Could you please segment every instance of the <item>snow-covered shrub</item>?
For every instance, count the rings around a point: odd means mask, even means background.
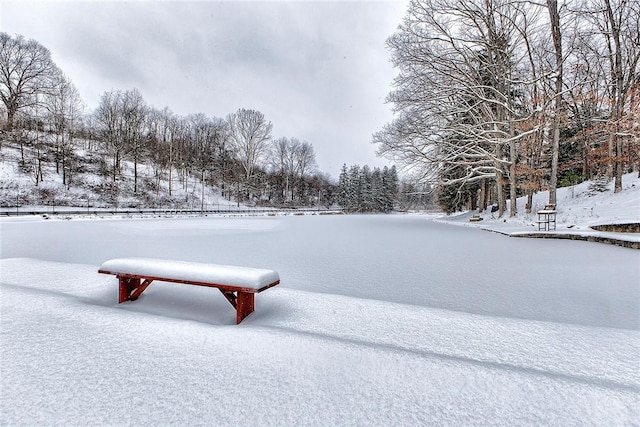
[[[592,180],[588,187],[587,191],[587,195],[592,196],[598,193],[608,191],[608,182],[607,178],[603,176],[599,176]]]

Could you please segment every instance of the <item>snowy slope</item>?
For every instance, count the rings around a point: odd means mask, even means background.
[[[78,148],[75,152],[81,169],[70,176],[71,186],[63,185],[63,176],[61,168],[57,171],[51,154],[40,156],[48,159],[42,163],[43,180],[36,185],[35,172],[35,155],[30,147],[25,148],[24,167],[20,166],[22,157],[21,152],[17,145],[6,140],[1,142],[0,159],[0,207],[14,207],[17,202],[22,209],[33,207],[67,206],[84,207],[88,204],[92,207],[114,207],[114,191],[112,186],[111,167],[101,154],[96,151],[96,142],[79,140],[75,144],[89,148]],[[157,170],[155,166],[138,164],[138,189],[134,194],[134,166],[132,161],[123,160],[121,174],[118,181],[119,189],[117,195],[119,207],[156,207],[194,209],[199,209],[204,201],[205,207],[212,208],[231,205],[235,202],[223,198],[218,190],[205,185],[203,198],[201,181],[195,176],[189,176],[186,180],[174,169],[172,176],[172,191],[169,195],[168,170]],[[47,134],[40,134],[41,141],[53,140],[54,136]],[[55,145],[50,141],[49,146]]]

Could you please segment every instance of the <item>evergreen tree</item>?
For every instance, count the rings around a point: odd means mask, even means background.
[[[374,199],[374,195],[372,189],[372,174],[368,165],[364,165],[360,171],[361,193],[359,211],[364,212],[371,212],[373,209]]]
[[[348,209],[349,202],[350,198],[350,178],[346,164],[343,164],[339,177],[338,186],[337,203],[344,209]]]
[[[389,168],[385,166],[382,172],[382,212],[391,212],[393,209],[398,196],[398,177],[395,165]]]
[[[376,167],[372,170],[368,165],[361,167],[357,165],[353,165],[348,168],[345,163],[342,168],[339,176],[337,202],[345,210],[349,212],[383,212],[387,213],[392,211],[398,196],[398,178],[395,166],[390,168],[385,166],[382,170]]]
[[[352,165],[349,170],[349,183],[350,181],[349,189],[347,207],[348,211],[356,212],[359,211],[362,204],[362,183],[360,173],[360,167],[357,165]]]
[[[386,212],[383,181],[382,174],[379,168],[375,167],[371,175],[371,189],[372,197],[371,210],[375,212]]]

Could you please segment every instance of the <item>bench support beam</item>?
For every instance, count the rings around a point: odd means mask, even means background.
[[[220,291],[233,307],[237,309],[237,300],[236,293],[232,291],[228,291],[220,289],[219,288]]]
[[[133,301],[137,300],[147,287],[151,284],[153,280],[151,279],[146,279],[131,293],[130,300]]]

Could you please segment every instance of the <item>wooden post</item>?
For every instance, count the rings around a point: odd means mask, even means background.
[[[153,279],[147,279],[142,282],[142,279],[136,278],[118,276],[119,282],[119,303],[127,301],[133,301],[137,300],[147,287],[152,283]]]
[[[243,319],[254,311],[255,307],[254,297],[254,293],[238,292],[236,301],[237,307],[237,324],[241,323]]]
[[[140,285],[140,279],[136,279],[132,278],[118,276],[119,282],[119,303],[125,302],[130,300],[131,293],[134,289]]]

